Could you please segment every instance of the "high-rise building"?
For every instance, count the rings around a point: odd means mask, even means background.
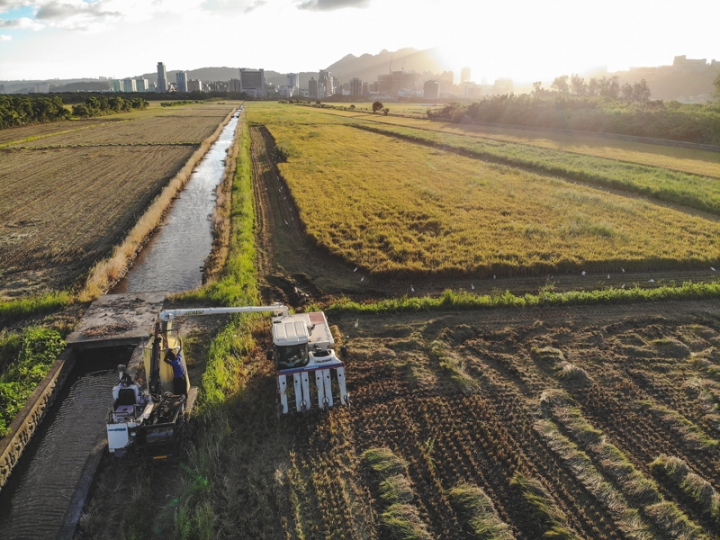
[[[136,80],[135,78],[136,91],[139,92],[148,92],[149,90],[149,83],[147,79],[143,78],[137,78]]]
[[[157,62],[157,93],[166,93],[168,89],[167,74],[165,65],[161,62]]]
[[[299,94],[299,89],[300,85],[299,76],[297,73],[287,73],[287,83],[289,97],[295,96]]]
[[[187,73],[183,71],[176,72],[176,78],[177,88],[178,92],[182,92],[184,93],[188,92],[187,79]]]
[[[202,92],[203,90],[203,86],[201,80],[197,79],[190,79],[188,80],[187,81],[187,91],[190,92]]]
[[[471,81],[471,68],[469,67],[463,67],[461,71],[461,83],[467,82]]]
[[[423,97],[426,99],[438,99],[439,96],[440,84],[438,80],[429,80],[424,83],[424,90]]]
[[[404,71],[392,71],[388,74],[382,74],[378,76],[378,81],[379,92],[384,95],[395,97],[399,95],[405,95],[414,94],[416,90],[416,84],[417,74],[405,72]]]
[[[136,85],[136,81],[131,78],[127,78],[122,81],[123,83],[123,92],[129,93],[136,92],[137,90]]]
[[[350,80],[350,96],[361,96],[363,93],[363,84],[360,78],[355,77]]]
[[[334,81],[332,76],[330,72],[326,70],[320,70],[319,73],[318,83],[318,87],[322,86],[324,89],[324,95],[328,96],[333,95],[334,91]]]
[[[312,76],[311,79],[308,84],[309,96],[311,98],[317,99],[318,97],[318,81],[315,80]]]
[[[365,96],[369,95],[370,92],[369,87],[369,83],[367,82],[363,82],[362,85],[362,94]]]
[[[241,91],[246,93],[254,97],[259,98],[265,97],[265,84],[264,69],[248,69],[240,68],[240,73]]]

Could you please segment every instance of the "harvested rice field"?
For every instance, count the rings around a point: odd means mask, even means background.
[[[124,114],[77,122],[65,122],[5,130],[0,133],[5,144],[0,151],[0,297],[10,298],[32,294],[40,290],[55,290],[81,285],[90,267],[109,254],[113,246],[120,241],[166,184],[181,171],[186,164],[239,103],[214,103],[172,107],[172,117],[165,108],[153,108],[134,114]]]

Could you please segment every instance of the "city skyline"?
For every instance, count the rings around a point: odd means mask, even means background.
[[[407,47],[421,49],[439,46],[452,70],[469,67],[475,80],[509,77],[519,81],[545,79],[561,73],[585,72],[604,65],[612,72],[634,66],[660,66],[679,53],[692,58],[719,58],[720,52],[713,23],[720,18],[720,4],[706,0],[693,0],[682,4],[639,1],[631,3],[612,1],[575,3],[563,0],[538,3],[522,0],[502,5],[464,0],[416,0],[411,9],[401,0],[222,0],[157,0],[151,3],[129,0],[6,0],[0,3],[0,79],[42,79],[108,76],[123,78],[148,72],[148,57],[163,59],[165,65],[187,71],[207,65],[260,66],[280,72],[315,71],[349,53],[357,55]],[[337,27],[338,37],[331,46],[323,40],[305,40],[292,48],[279,36],[296,34],[300,28]]]

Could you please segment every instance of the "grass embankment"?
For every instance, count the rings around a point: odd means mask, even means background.
[[[17,414],[24,406],[27,400],[40,382],[47,374],[50,368],[66,345],[61,336],[56,330],[38,327],[28,327],[22,332],[0,333],[0,392],[0,438],[9,432],[8,427]]]
[[[515,295],[508,291],[499,291],[491,295],[479,295],[448,290],[438,297],[403,297],[367,303],[359,303],[346,298],[325,307],[325,311],[330,314],[353,313],[381,314],[385,313],[499,308],[506,307],[529,307],[616,304],[625,304],[643,302],[719,298],[720,294],[720,282],[706,283],[694,283],[688,282],[678,286],[664,286],[651,289],[644,289],[637,286],[625,289],[619,288],[611,288],[600,290],[556,292],[551,291],[535,294]]]
[[[73,303],[75,299],[73,295],[66,291],[51,291],[40,295],[29,297],[21,298],[0,302],[0,325],[8,325],[16,321],[62,309]]]
[[[673,204],[678,204],[720,215],[720,186],[717,177],[710,177],[662,168],[542,148],[526,145],[489,140],[440,132],[398,127],[357,125],[358,128],[444,149],[470,156],[575,180],[626,191]]]
[[[206,368],[202,380],[197,422],[201,429],[200,442],[191,455],[187,466],[188,474],[182,484],[179,508],[175,520],[175,538],[213,538],[214,511],[211,502],[217,472],[222,465],[216,456],[229,437],[228,417],[231,400],[227,399],[240,390],[243,359],[253,346],[252,330],[259,319],[256,315],[235,315],[214,339],[210,347]],[[231,240],[223,277],[192,296],[198,299],[204,299],[225,305],[257,305],[259,299],[255,266],[254,226],[249,130],[246,122],[242,122],[240,127],[238,160],[232,188]]]

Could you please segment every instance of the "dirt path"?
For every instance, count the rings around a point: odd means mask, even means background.
[[[563,274],[536,276],[455,279],[430,277],[412,280],[389,279],[365,274],[362,269],[355,270],[355,265],[329,254],[315,244],[304,230],[297,208],[286,184],[273,160],[274,139],[264,127],[251,127],[254,191],[258,229],[259,273],[263,277],[262,294],[267,299],[289,302],[294,305],[302,304],[306,295],[317,301],[329,301],[339,296],[348,296],[358,300],[390,297],[438,295],[447,289],[462,290],[483,294],[508,290],[516,294],[536,293],[543,288],[558,290],[586,290],[640,286],[646,288],[682,283],[687,281],[700,282],[714,281],[719,275],[710,268],[685,271],[627,272],[620,271],[610,274]]]

